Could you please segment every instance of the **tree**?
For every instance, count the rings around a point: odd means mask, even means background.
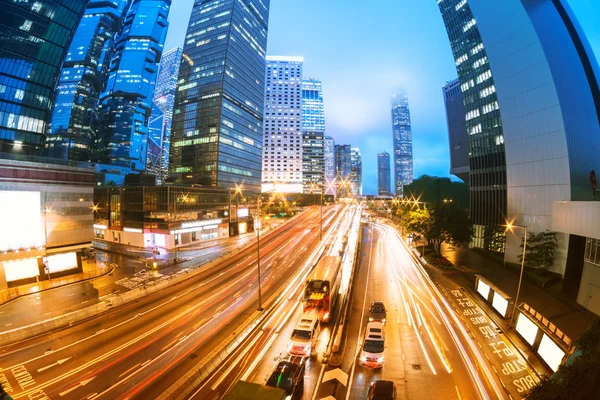
[[[418,209],[413,211],[409,211],[406,216],[405,225],[406,229],[424,236],[428,243],[431,243],[431,229],[432,217],[427,209]]]
[[[533,388],[527,399],[532,400],[549,400],[576,399],[580,400],[592,399],[596,399],[600,390],[600,364],[598,360],[600,356],[600,318],[596,318],[582,334],[576,342],[576,350],[570,357],[565,364],[561,365],[557,372],[549,378],[543,379],[537,386]]]
[[[548,231],[537,233],[530,233],[527,239],[527,243],[525,263],[525,267],[535,269],[548,269],[555,263],[556,251],[558,245],[557,234],[556,232]],[[520,246],[522,250],[524,246],[524,238],[523,236]],[[518,257],[521,262],[522,260],[522,252]]]

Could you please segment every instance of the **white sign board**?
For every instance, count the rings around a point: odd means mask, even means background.
[[[495,292],[494,292],[492,301],[492,305],[496,311],[500,313],[503,317],[506,317],[507,313],[508,305],[508,301],[502,297],[499,293]]]
[[[519,313],[518,319],[516,327],[517,332],[531,345],[533,345],[539,329],[538,326],[522,313]]]
[[[565,353],[547,334],[543,334],[542,340],[538,349],[538,352],[541,357],[555,373],[557,371],[564,357]]]
[[[477,283],[477,290],[486,300],[489,298],[490,286],[488,285],[484,282],[480,280],[478,280]]]

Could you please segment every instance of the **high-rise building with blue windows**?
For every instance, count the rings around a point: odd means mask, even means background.
[[[170,136],[172,124],[173,109],[177,80],[183,49],[179,46],[164,53],[161,61],[155,88],[153,101],[154,105],[150,120],[150,129],[148,145],[147,168],[147,172],[156,176],[158,184],[164,182],[168,172],[170,144]]]
[[[168,25],[167,19],[172,0],[134,0],[126,16],[122,30],[117,36],[106,88],[100,97],[98,137],[94,159],[99,163],[128,169],[135,174],[146,171],[147,146],[150,116],[159,63],[161,58]]]
[[[44,0],[28,1],[0,0],[0,9],[2,13],[0,20],[0,153],[33,154],[43,149],[57,78],[66,53],[74,33],[85,10],[87,1],[56,1]]]
[[[325,119],[324,105],[321,80],[315,79],[303,79],[302,84],[302,170],[303,189],[305,193],[318,193],[323,187],[325,183],[325,162],[324,155]]]
[[[396,196],[402,197],[404,186],[413,182],[413,160],[412,137],[409,103],[407,93],[402,90],[392,97],[392,117],[393,137],[394,159],[394,187]]]
[[[170,177],[180,182],[230,188],[243,182],[245,188],[257,191],[261,188],[265,70],[269,8],[270,2],[266,0],[204,0],[195,2],[192,12],[184,45],[174,109],[169,172]]]
[[[350,175],[351,191],[352,195],[356,197],[358,196],[362,196],[362,159],[360,151],[358,148],[351,148],[351,171]]]
[[[79,161],[90,161],[95,144],[97,129],[97,110],[100,93],[105,89],[114,43],[113,39],[122,27],[123,19],[131,1],[123,0],[108,1],[104,0],[91,0],[79,25],[74,36],[61,69],[46,140],[46,154],[51,157]]]
[[[384,152],[378,154],[378,163],[377,161],[378,169],[378,196],[391,196],[391,192],[390,165],[390,154],[384,151]]]
[[[333,138],[329,136],[325,136],[324,141],[324,160],[325,182],[325,194],[332,195],[336,195],[336,181],[337,170],[336,151],[336,147],[335,142]]]
[[[352,164],[351,145],[335,145],[336,174],[337,190],[337,197],[346,197],[350,195],[351,191],[351,186],[350,177],[352,170]]]
[[[460,81],[458,79],[449,82],[443,87],[443,91],[446,115],[448,131],[450,158],[450,173],[456,176],[465,182],[469,184],[469,135],[467,131],[465,120],[465,109],[460,85]]]

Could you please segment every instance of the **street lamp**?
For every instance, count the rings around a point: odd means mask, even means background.
[[[512,227],[519,228],[523,228],[525,233],[524,232],[523,250],[521,267],[519,280],[517,292],[513,307],[513,312],[511,317],[511,321],[508,327],[512,327],[514,320],[518,303],[521,287],[523,275],[525,261],[527,240],[527,226],[515,225],[509,222],[506,226],[506,231],[510,230],[512,232]]]

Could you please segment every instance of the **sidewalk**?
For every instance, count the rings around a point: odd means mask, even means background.
[[[542,288],[524,279],[523,280],[518,303],[525,302],[541,313],[574,341],[578,338],[581,333],[587,328],[596,315],[574,302],[569,301],[548,289]],[[519,275],[493,262],[473,251],[464,247],[457,248],[444,244],[442,248],[442,254],[460,269],[459,273],[447,275],[447,277],[470,291],[474,293],[475,274],[481,275],[493,282],[496,286],[514,299],[518,288]]]

